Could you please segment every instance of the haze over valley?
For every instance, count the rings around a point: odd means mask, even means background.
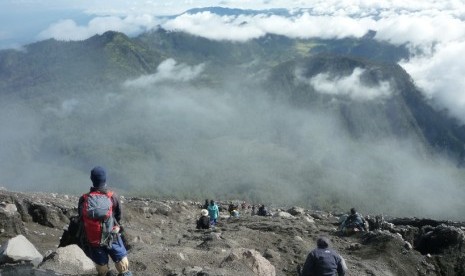
[[[358,12],[337,16],[328,9],[318,15],[318,9],[240,8],[233,6],[193,9],[185,13],[147,17],[117,14],[94,17],[81,25],[70,19],[53,23],[39,33],[38,40],[15,48],[7,47],[0,51],[0,185],[12,190],[57,192],[78,194],[90,187],[89,170],[96,165],[107,167],[110,183],[120,194],[185,199],[243,199],[251,202],[290,206],[295,205],[327,210],[346,210],[354,205],[365,213],[381,213],[396,216],[411,216],[447,219],[463,219],[465,176],[464,170],[465,148],[463,65],[456,61],[463,48],[462,17],[443,8],[444,14],[430,14],[434,7],[429,2],[423,9],[407,9],[417,21],[408,21],[397,13],[400,7],[360,7]],[[414,29],[427,23],[450,22],[455,35],[411,36],[396,29],[395,22]],[[321,24],[331,24],[329,33]],[[121,26],[108,29],[101,26]]]

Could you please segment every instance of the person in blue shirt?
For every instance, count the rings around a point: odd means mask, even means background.
[[[330,243],[328,238],[324,237],[319,237],[317,240],[317,248],[311,251],[308,255],[302,270],[300,276],[344,276],[347,270],[346,264],[344,260],[338,253],[333,250],[329,248]]]
[[[210,219],[210,223],[213,227],[214,226],[217,224],[217,220],[219,215],[219,209],[214,200],[212,200],[211,199],[210,204],[207,209],[209,214]]]

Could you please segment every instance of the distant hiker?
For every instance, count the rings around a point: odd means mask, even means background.
[[[107,275],[109,272],[109,255],[113,261],[117,270],[121,276],[130,276],[133,274],[128,270],[129,264],[127,256],[127,251],[121,238],[120,229],[120,224],[122,213],[121,205],[117,197],[113,192],[109,190],[106,184],[106,173],[104,168],[97,166],[92,169],[90,178],[93,184],[89,193],[84,194],[79,198],[78,212],[84,226],[84,230],[89,248],[88,255],[95,264],[99,276]]]
[[[203,204],[203,209],[208,209],[209,204],[209,200],[207,199],[206,198],[204,205]]]
[[[266,208],[262,203],[258,209],[257,214],[259,216],[268,216],[269,214],[268,210]]]
[[[218,207],[215,202],[214,200],[211,200],[209,205],[207,209],[209,214],[210,220],[210,225],[215,226],[216,226],[218,217],[219,215],[219,211]]]
[[[366,225],[365,224],[365,220],[362,215],[357,212],[355,208],[351,208],[349,216],[342,222],[341,227],[340,227],[343,234],[350,234],[354,232],[363,231],[367,231]]]
[[[302,270],[299,276],[331,276],[336,275],[341,276],[345,275],[347,268],[346,264],[343,258],[336,252],[329,247],[330,245],[329,239],[325,237],[319,237],[317,240],[317,248],[311,251],[308,255]]]
[[[230,203],[228,207],[228,211],[231,216],[233,215],[233,212],[238,210],[238,205],[234,205],[233,203]]]
[[[256,205],[254,204],[252,205],[251,216],[257,215],[256,214]]]
[[[231,211],[230,216],[230,217],[234,218],[238,218],[240,214],[239,215],[239,211],[238,211],[234,209],[234,210]]]
[[[209,229],[210,227],[210,220],[208,216],[208,210],[206,209],[202,209],[201,211],[201,215],[199,219],[197,221],[196,229]]]

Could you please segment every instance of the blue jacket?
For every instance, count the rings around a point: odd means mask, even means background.
[[[352,227],[356,227],[361,230],[366,231],[368,231],[367,230],[365,226],[365,222],[364,218],[358,213],[356,213],[348,216],[344,223],[344,227],[348,228]]]
[[[213,205],[209,205],[207,209],[209,213],[210,219],[217,219],[219,215],[219,210],[217,205],[215,204]]]
[[[301,273],[301,276],[333,276],[337,275],[340,276],[344,276],[346,267],[344,262],[342,258],[334,251],[328,248],[316,248],[308,254],[307,258]]]

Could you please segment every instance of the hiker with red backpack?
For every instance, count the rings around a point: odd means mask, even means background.
[[[129,269],[129,262],[127,256],[127,251],[121,238],[120,229],[121,213],[121,205],[117,196],[106,186],[106,173],[104,168],[97,166],[92,169],[90,178],[93,184],[89,192],[81,196],[79,200],[78,211],[84,227],[84,231],[88,245],[88,250],[87,254],[95,264],[99,276],[105,276],[112,275],[108,265],[110,255],[120,276],[133,276]]]

